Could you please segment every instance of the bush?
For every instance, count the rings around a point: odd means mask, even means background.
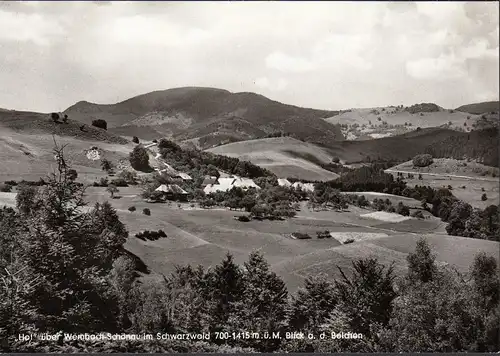
[[[12,185],[6,184],[0,184],[0,192],[11,192],[12,190]]]
[[[92,126],[106,130],[107,130],[107,122],[105,120],[101,119],[97,119],[92,121]]]
[[[352,238],[350,238],[346,240],[345,239],[344,244],[349,244],[354,242],[356,241]]]
[[[424,167],[428,166],[433,163],[433,159],[431,155],[429,154],[420,154],[422,155],[418,155],[413,158],[413,165],[417,167]]]
[[[155,231],[151,231],[145,230],[145,231],[138,233],[134,236],[144,241],[149,240],[153,241],[163,237],[167,237],[166,233],[162,230]]]
[[[132,142],[138,144],[139,144],[139,140],[137,136],[133,136]]]
[[[144,208],[143,210],[143,214],[149,216],[151,215],[151,212],[149,208]]]
[[[332,160],[333,163],[339,163],[340,162],[340,158],[336,156],[337,157],[333,157]]]
[[[142,170],[149,169],[149,156],[145,148],[141,146],[136,146],[132,151],[129,156],[129,160],[132,167],[133,168],[137,170]]]
[[[410,215],[410,211],[408,206],[405,205],[401,202],[399,202],[396,209],[396,213],[404,216],[408,216]]]
[[[418,210],[414,212],[411,215],[411,216],[419,219],[423,219],[425,218],[422,212],[423,211]]]
[[[131,212],[132,212],[136,211],[136,207],[134,206],[132,206],[127,209]]]
[[[121,178],[118,178],[111,180],[110,184],[112,184],[116,186],[117,187],[128,187],[128,183],[123,179]]]
[[[237,221],[245,222],[249,222],[251,220],[249,216],[245,215],[241,216],[240,215],[237,219],[239,220]]]
[[[292,236],[293,237],[297,239],[311,239],[311,236],[305,233],[295,232],[297,233],[293,233]]]
[[[327,238],[331,238],[331,235],[329,231],[327,230],[323,231],[319,231],[315,234],[317,234],[317,238],[320,239]]]
[[[483,201],[486,201],[488,199],[486,193],[483,193],[481,197],[482,202]]]

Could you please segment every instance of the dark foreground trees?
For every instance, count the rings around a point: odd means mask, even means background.
[[[439,264],[425,240],[418,241],[415,252],[408,256],[408,271],[398,277],[393,267],[372,258],[354,260],[349,268],[329,268],[330,275],[313,274],[306,279],[305,287],[290,297],[282,279],[274,273],[262,255],[254,252],[242,267],[229,255],[213,268],[180,266],[170,275],[138,278],[135,264],[122,248],[128,233],[109,203],[97,204],[90,209],[83,204],[83,187],[68,177],[68,170],[61,153],[58,173],[48,179],[47,185],[26,190],[18,201],[17,209],[5,208],[0,210],[0,336],[2,351],[101,352],[176,352],[313,351],[320,352],[360,351],[371,352],[464,351],[495,352],[499,350],[499,301],[498,262],[484,253],[477,256],[467,277]],[[153,333],[213,333],[208,341],[171,340],[105,341],[46,342],[37,340],[27,343],[16,339],[20,333],[46,333]],[[364,333],[361,339],[321,340],[287,340],[283,337],[286,330],[317,334],[343,331]],[[246,332],[265,334],[280,332],[282,337],[273,339],[246,337]],[[215,332],[228,333],[229,337],[215,339]]]

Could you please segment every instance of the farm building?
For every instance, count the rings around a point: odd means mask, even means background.
[[[243,189],[247,189],[252,187],[256,189],[261,189],[253,180],[248,178],[233,177],[231,178],[218,178],[218,184],[211,184],[207,185],[204,189],[205,194],[209,194],[218,191],[224,192],[228,191],[234,187],[239,187]]]
[[[310,192],[314,192],[315,188],[313,183],[308,183],[296,182],[291,186],[295,189],[300,189],[303,191]]]
[[[278,184],[279,186],[290,187],[292,186],[291,182],[286,179],[280,178],[278,180]]]
[[[163,193],[164,197],[169,200],[176,200],[187,201],[188,199],[188,193],[176,184],[163,184],[154,190]]]
[[[203,188],[209,185],[217,184],[217,182],[218,178],[214,176],[205,176],[203,182],[202,181],[202,186]]]
[[[190,177],[187,173],[180,172],[178,173],[178,177],[179,177],[183,180],[192,180],[191,175]]]

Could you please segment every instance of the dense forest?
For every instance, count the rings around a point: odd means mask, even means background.
[[[17,209],[3,208],[0,212],[0,261],[2,283],[0,290],[0,331],[2,352],[48,352],[238,352],[273,351],[297,352],[382,351],[404,352],[414,351],[498,351],[500,330],[498,262],[484,254],[477,255],[468,275],[464,276],[439,265],[425,240],[420,240],[414,253],[408,255],[408,270],[404,276],[396,276],[391,266],[385,266],[372,258],[354,260],[350,271],[340,270],[342,278],[332,280],[323,275],[309,276],[298,293],[290,294],[281,278],[272,271],[263,256],[256,252],[251,254],[244,266],[238,266],[229,255],[211,270],[193,266],[180,266],[171,275],[158,278],[141,279],[136,271],[136,265],[122,247],[129,234],[109,203],[97,204],[89,210],[83,210],[82,187],[76,183],[61,158],[58,173],[51,176],[44,187],[24,186],[17,199]],[[64,334],[153,334],[152,340],[64,340]],[[209,340],[156,340],[156,334],[210,334]],[[57,341],[19,340],[18,334],[58,334]],[[340,330],[350,330],[360,337],[339,339],[320,339],[321,332],[328,336]],[[285,336],[290,332],[304,333],[305,337],[292,339]]]

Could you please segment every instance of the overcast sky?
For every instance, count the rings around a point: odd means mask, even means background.
[[[453,108],[466,103],[499,99],[499,2],[398,2],[123,2],[102,3],[82,2],[33,2],[0,2],[0,108],[46,112],[63,110],[80,100],[102,103],[115,103],[146,92],[184,86],[206,86],[226,89],[234,92],[251,91],[285,103],[322,109],[336,109],[434,102],[447,108]]]

